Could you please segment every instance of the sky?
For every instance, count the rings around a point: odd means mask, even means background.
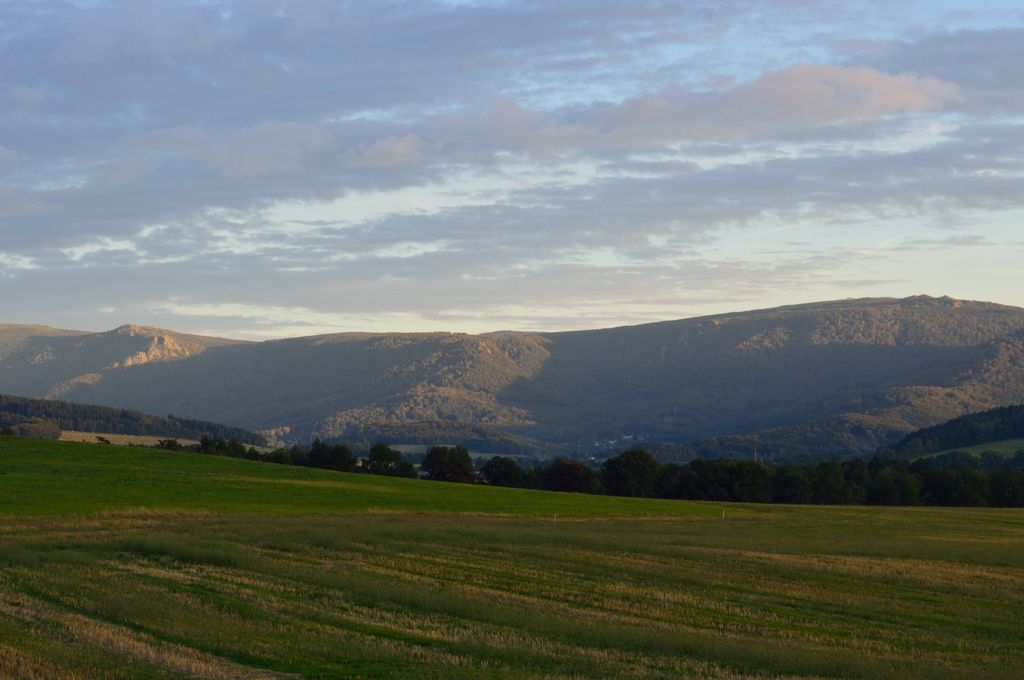
[[[102,331],[128,322],[237,338],[262,339],[345,331],[552,331],[613,326],[848,297],[950,296],[1024,306],[1024,6],[1015,1],[611,0],[345,2],[341,0],[3,0],[0,4],[0,321]]]

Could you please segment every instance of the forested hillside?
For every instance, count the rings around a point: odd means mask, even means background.
[[[914,431],[964,414],[1024,402],[1024,310],[990,303],[918,297],[838,301],[602,330],[537,334],[341,334],[247,344],[128,325],[109,333],[68,335],[44,329],[0,328],[0,390],[25,396],[52,397],[225,422],[292,440],[321,438],[458,443],[471,431],[481,450],[556,449],[597,452],[642,442],[691,444],[696,455],[760,456],[766,459],[868,455]]]
[[[1024,404],[999,408],[963,416],[942,424],[917,431],[906,436],[887,451],[899,457],[908,458],[959,448],[965,448],[999,441],[1024,438]]]
[[[215,437],[228,440],[233,439],[245,444],[264,445],[266,440],[262,436],[242,429],[212,422],[174,417],[158,417],[135,411],[49,400],[42,400],[0,395],[0,428],[8,428],[14,433],[44,438],[56,438],[63,430],[190,439],[199,439],[203,437]]]

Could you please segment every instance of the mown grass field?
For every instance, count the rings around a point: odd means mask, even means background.
[[[0,439],[0,677],[77,678],[392,677],[396,678],[783,677],[1019,678],[1024,661],[1024,511],[992,510],[736,506],[554,494],[341,474],[188,454]]]

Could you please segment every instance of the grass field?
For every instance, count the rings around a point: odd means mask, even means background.
[[[100,442],[99,437],[106,439],[113,445],[122,446],[155,447],[162,441],[172,439],[182,446],[197,446],[200,440],[162,436],[130,435],[121,434],[89,432],[69,430],[63,430],[59,436],[59,441],[96,444]],[[246,445],[246,448],[252,448],[261,453],[270,453],[274,447]]]
[[[98,437],[102,437],[108,440],[112,445],[149,447],[155,446],[169,437],[163,437],[139,435],[129,435],[109,433],[101,433],[65,430],[60,433],[59,441],[91,443],[98,443]],[[199,444],[198,440],[186,439],[176,439],[183,446],[189,446]]]
[[[1007,458],[1013,457],[1017,451],[1024,450],[1024,439],[1013,439],[966,447],[959,448],[928,455],[922,457],[927,458],[933,457],[956,451],[965,452],[977,456],[986,451],[993,451]]]
[[[1024,660],[1024,512],[1016,510],[738,506],[556,494],[342,474],[196,455],[63,443],[0,439],[0,677],[51,678],[392,677],[396,678],[783,677],[1019,677]]]

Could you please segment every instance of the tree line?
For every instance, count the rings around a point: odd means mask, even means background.
[[[925,428],[909,434],[891,447],[878,451],[881,455],[889,457],[907,458],[976,445],[980,442],[988,442],[1024,438],[1024,404],[997,408],[982,412],[965,415],[933,427]]]
[[[513,457],[492,456],[477,466],[465,446],[435,446],[419,458],[419,467],[399,450],[379,442],[359,457],[346,445],[314,441],[311,445],[260,451],[235,439],[204,437],[196,445],[186,446],[173,439],[161,440],[155,448],[193,452],[338,471],[543,490],[621,496],[756,503],[1024,507],[1024,449],[1008,459],[993,451],[976,456],[960,451],[908,461],[876,456],[869,461],[860,460],[774,465],[732,459],[696,460],[684,464],[659,462],[645,449],[632,449],[605,460],[598,468],[570,458],[520,465]],[[15,434],[7,427],[0,435]]]
[[[956,453],[913,461],[891,460],[876,456],[869,461],[860,460],[776,465],[730,459],[695,460],[685,464],[661,464],[646,450],[634,449],[608,459],[596,470],[573,460],[559,459],[544,467],[523,470],[512,458],[492,458],[481,467],[482,478],[489,484],[626,496],[697,500],[763,503],[883,505],[983,506],[1024,507],[1024,449],[1008,460],[992,452],[977,458],[968,454]]]
[[[991,451],[978,456],[957,452],[910,461],[889,459],[877,456],[868,461],[861,460],[775,465],[730,459],[696,460],[684,464],[659,462],[645,449],[633,449],[607,459],[597,468],[567,457],[522,466],[513,457],[493,456],[478,465],[464,446],[434,446],[422,457],[418,467],[400,451],[382,443],[372,446],[364,457],[357,456],[344,444],[329,444],[316,440],[310,447],[295,446],[262,454],[235,441],[204,437],[197,448],[201,452],[341,471],[543,490],[653,498],[762,503],[882,505],[978,506],[1024,507],[1024,449],[1007,459]]]
[[[0,395],[0,429],[6,429],[18,436],[43,439],[57,439],[63,430],[146,436],[167,436],[193,439],[203,435],[236,440],[251,445],[263,445],[266,441],[261,435],[239,428],[212,422],[182,418],[171,415],[164,417],[153,416],[136,411],[76,403]]]
[[[188,451],[289,465],[293,465],[345,472],[362,472],[379,475],[414,478],[424,475],[430,480],[474,483],[477,477],[472,458],[465,446],[434,446],[423,456],[419,468],[399,450],[382,443],[373,445],[364,457],[357,456],[345,443],[330,444],[317,440],[307,447],[296,444],[289,448],[278,448],[268,452],[261,452],[234,439],[227,440],[215,437],[203,437],[197,445],[186,446],[173,439],[161,440],[155,447],[166,450]]]

